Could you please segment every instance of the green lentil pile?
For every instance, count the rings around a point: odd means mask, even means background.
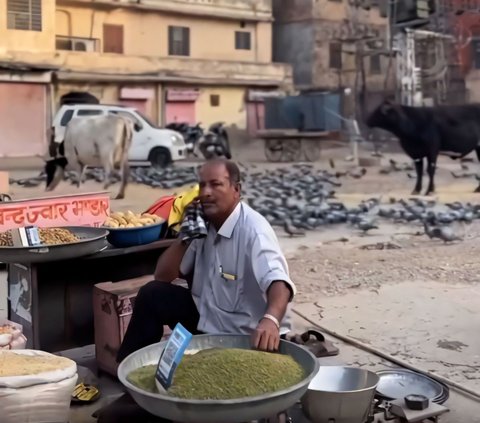
[[[287,355],[240,349],[228,349],[214,348],[201,351],[195,354],[184,356],[175,373],[173,383],[167,392],[172,396],[185,399],[222,400],[235,399],[271,393],[290,387],[300,382],[305,376],[302,367],[291,357]],[[134,385],[148,392],[157,392],[155,384],[155,377],[156,365],[148,365],[132,371],[127,378]]]

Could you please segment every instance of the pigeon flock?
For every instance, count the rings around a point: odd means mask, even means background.
[[[436,238],[449,242],[461,239],[450,225],[455,222],[471,223],[475,219],[480,219],[480,205],[464,204],[457,202],[442,205],[433,200],[423,200],[415,197],[408,201],[391,198],[388,205],[382,205],[379,198],[372,198],[361,202],[355,207],[348,207],[343,203],[335,199],[335,188],[341,186],[340,181],[332,174],[327,171],[319,171],[308,165],[295,165],[288,169],[279,169],[269,172],[247,174],[246,179],[245,200],[273,225],[282,226],[287,234],[294,236],[304,235],[306,230],[311,230],[325,225],[345,223],[353,225],[362,235],[379,228],[377,221],[380,217],[396,223],[404,223],[417,222],[425,227],[425,233],[431,238]]]
[[[379,228],[377,221],[380,218],[399,223],[417,222],[419,226],[423,226],[427,236],[448,242],[460,239],[450,225],[454,222],[470,223],[476,219],[480,219],[480,205],[456,202],[443,205],[431,200],[413,198],[407,201],[391,199],[387,205],[381,204],[379,197],[360,202],[356,207],[349,207],[335,198],[336,189],[341,186],[343,178],[361,178],[366,172],[363,168],[343,173],[316,169],[311,164],[295,164],[290,167],[258,171],[255,165],[244,166],[240,163],[243,176],[243,200],[260,213],[273,225],[282,227],[289,236],[304,236],[306,231],[333,224],[350,224],[363,234]],[[144,167],[131,168],[130,180],[134,182],[165,189],[173,189],[197,182],[196,167],[171,167],[160,170]],[[9,181],[22,186],[37,186],[44,183],[45,175],[40,175],[33,178]],[[104,177],[102,169],[87,169],[86,179],[102,182]],[[391,171],[408,171],[409,167],[390,161]],[[65,178],[74,184],[77,177],[75,173],[67,173]]]
[[[129,180],[132,182],[147,185],[155,188],[170,189],[194,183],[198,180],[194,167],[169,167],[162,169],[156,169],[149,167],[131,167]],[[39,176],[22,179],[10,179],[10,184],[15,184],[26,187],[36,187],[45,183],[46,177],[43,171]],[[83,181],[93,180],[102,184],[104,180],[104,172],[102,168],[87,168]],[[77,172],[65,172],[64,180],[69,181],[72,185],[76,185],[78,178]],[[116,174],[111,176],[113,182],[120,182],[120,175]]]

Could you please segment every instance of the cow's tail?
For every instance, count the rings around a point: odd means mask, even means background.
[[[125,193],[126,187],[128,183],[128,177],[129,169],[128,156],[129,150],[132,142],[133,136],[133,124],[130,120],[126,119],[123,126],[123,139],[121,145],[121,152],[120,150],[121,157],[119,162],[121,169],[121,183],[120,190],[116,198],[117,199],[122,199],[125,197]]]
[[[127,152],[127,156],[128,156],[128,152],[131,146],[131,144],[133,140],[133,124],[131,121],[127,121],[124,126],[125,135],[124,140],[123,150]]]
[[[124,160],[128,160],[128,154],[133,138],[133,126],[128,119],[123,119],[121,138],[122,140],[121,144],[117,146],[115,153],[115,161],[116,165],[123,166]]]

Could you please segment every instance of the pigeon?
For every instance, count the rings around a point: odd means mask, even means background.
[[[464,206],[463,205],[461,202],[457,201],[456,201],[452,203],[447,203],[444,205],[452,210],[457,210],[455,211],[462,210]]]
[[[352,178],[359,179],[363,177],[367,172],[366,168],[361,168],[357,169],[354,169],[348,172],[348,175],[352,177]]]
[[[408,171],[413,170],[413,166],[410,164],[405,163],[403,164],[398,164],[395,160],[391,159],[389,161],[391,168],[395,171],[399,172],[404,171]]]
[[[304,236],[306,235],[305,232],[304,232],[300,230],[295,227],[290,219],[285,219],[284,224],[284,230],[290,237],[297,236]]]
[[[387,175],[391,173],[392,171],[393,170],[389,167],[384,167],[379,170],[379,172],[380,174]]]
[[[375,224],[373,222],[364,220],[360,220],[357,224],[357,226],[365,235],[369,231],[373,229],[379,229],[379,227]]]
[[[465,171],[459,172],[451,171],[452,176],[457,179],[462,178],[470,178],[476,175],[474,174],[476,173],[469,171]]]
[[[463,239],[455,233],[452,227],[448,226],[441,226],[429,227],[425,221],[424,226],[425,232],[430,239],[438,238],[446,243],[456,241],[462,241]]]

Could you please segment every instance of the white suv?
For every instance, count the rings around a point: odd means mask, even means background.
[[[55,132],[55,143],[61,143],[64,138],[66,125],[74,118],[81,117],[112,114],[119,114],[127,116],[133,120],[135,129],[131,147],[129,151],[129,161],[136,162],[143,162],[148,161],[155,167],[165,167],[173,161],[184,160],[187,156],[187,148],[185,144],[183,136],[179,133],[172,130],[159,128],[137,110],[133,108],[110,105],[78,104],[63,105],[54,117],[52,125]]]

